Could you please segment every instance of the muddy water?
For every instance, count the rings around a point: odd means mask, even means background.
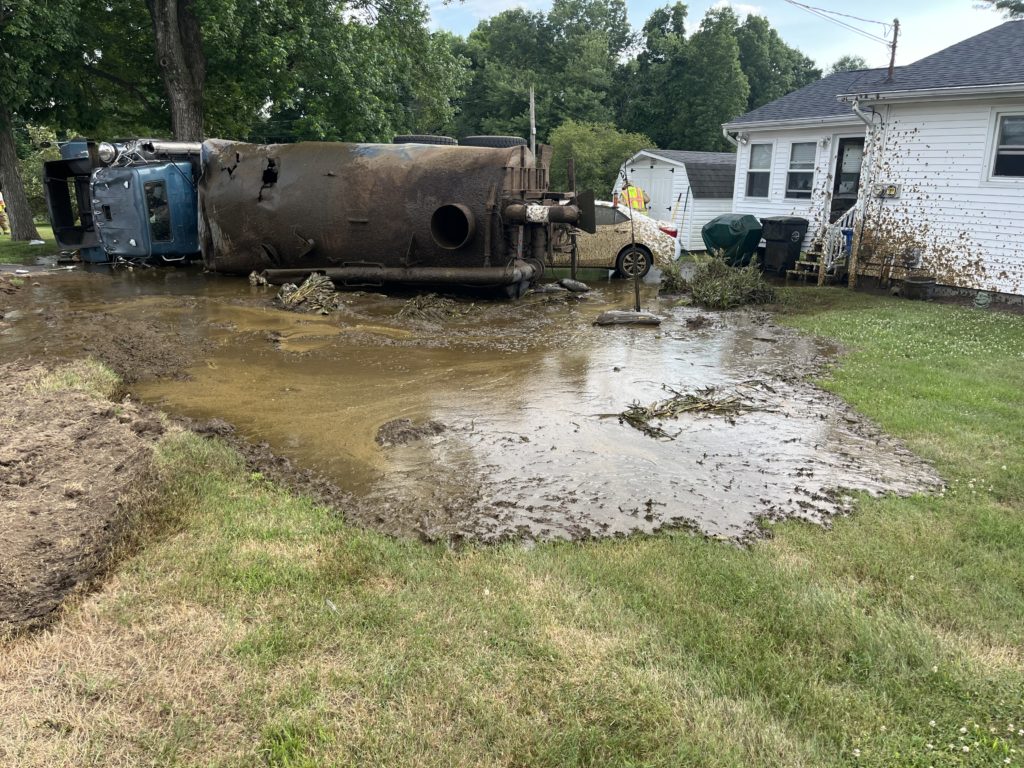
[[[775,326],[765,313],[718,313],[692,328],[700,312],[657,298],[654,284],[644,284],[644,304],[666,318],[661,328],[593,327],[597,313],[631,304],[631,283],[599,280],[588,296],[536,295],[515,303],[460,302],[454,315],[418,319],[398,316],[407,299],[370,294],[347,294],[343,311],[328,317],[292,314],[271,307],[272,290],[186,271],[53,278],[34,287],[36,307],[0,333],[0,356],[27,344],[61,345],[54,337],[64,310],[104,314],[111,334],[129,334],[141,322],[166,328],[178,343],[200,351],[183,380],[165,377],[133,384],[134,395],[183,416],[231,421],[241,434],[326,475],[354,495],[350,518],[387,532],[433,538],[582,538],[690,526],[711,535],[742,538],[755,531],[759,517],[822,520],[845,509],[845,490],[905,494],[937,488],[941,482],[931,469],[830,395],[803,382],[828,352],[806,336]],[[653,440],[615,417],[633,401],[647,404],[666,397],[663,384],[682,391],[709,386],[729,388],[752,379],[768,385],[771,394],[757,411],[729,418],[689,413],[661,424],[674,439]],[[398,446],[378,443],[379,428],[395,419],[441,423],[445,430]]]

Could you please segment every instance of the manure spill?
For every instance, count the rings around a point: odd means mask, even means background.
[[[132,396],[198,422],[223,419],[239,436],[328,479],[348,496],[340,511],[352,522],[391,534],[431,540],[582,539],[682,528],[740,541],[758,534],[760,520],[794,518],[821,523],[849,508],[851,492],[910,494],[938,490],[942,482],[933,469],[840,400],[806,381],[822,371],[831,350],[813,339],[777,325],[766,311],[702,312],[657,297],[654,277],[643,285],[643,306],[663,318],[661,327],[594,327],[598,314],[632,305],[632,282],[587,278],[593,290],[586,294],[537,293],[515,302],[490,302],[454,297],[386,296],[374,293],[338,293],[330,314],[288,312],[274,306],[275,289],[185,269],[131,274],[54,276],[18,296],[20,316],[0,330],[0,359],[94,355],[111,363],[130,384]]]

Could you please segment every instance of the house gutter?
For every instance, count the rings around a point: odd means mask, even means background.
[[[854,122],[847,114],[828,117],[803,118],[787,120],[777,120],[741,123],[728,123],[723,126],[724,130],[735,131],[743,131],[748,130],[755,131],[779,128],[783,129],[838,125],[848,125]]]
[[[727,126],[723,125],[722,130],[722,134],[725,139],[733,146],[738,148],[739,144],[737,140],[729,133]]]
[[[840,101],[849,102],[896,100],[905,101],[928,100],[940,98],[955,98],[966,99],[991,95],[1019,95],[1024,94],[1024,83],[1012,83],[1008,84],[975,86],[964,86],[877,92],[842,94],[837,97]]]
[[[877,113],[872,109],[870,115],[862,110],[857,100],[853,100],[851,104],[852,111],[856,114],[859,119],[865,123],[868,127],[872,127],[874,125],[873,118]]]

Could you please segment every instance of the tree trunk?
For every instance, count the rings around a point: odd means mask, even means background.
[[[146,0],[153,24],[157,62],[162,73],[170,107],[174,139],[181,141],[201,141],[203,137],[203,94],[206,70],[200,27],[194,12],[192,0]]]
[[[0,104],[0,184],[6,206],[6,213],[9,221],[12,240],[26,241],[41,238],[34,224],[33,218],[20,175],[20,168],[17,157],[10,115],[5,105]]]

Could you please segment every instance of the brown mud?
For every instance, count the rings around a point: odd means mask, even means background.
[[[103,572],[114,548],[123,540],[132,513],[137,512],[146,491],[154,440],[165,431],[160,419],[130,403],[114,403],[83,391],[52,388],[48,366],[7,363],[0,365],[0,638],[14,631],[44,624],[65,598]],[[61,371],[75,376],[75,367]]]
[[[837,398],[806,382],[823,371],[835,349],[774,323],[767,312],[702,313],[658,298],[654,274],[643,285],[643,304],[664,318],[661,328],[594,328],[598,313],[632,304],[632,283],[586,278],[595,290],[584,295],[537,294],[516,302],[475,303],[451,298],[425,319],[418,302],[370,293],[340,293],[341,310],[328,316],[298,315],[272,307],[274,289],[178,270],[101,278],[80,275],[54,278],[32,289],[25,314],[0,333],[0,360],[18,356],[76,357],[87,351],[114,366],[131,383],[131,394],[174,415],[209,424],[248,450],[249,463],[336,505],[350,521],[392,534],[442,540],[581,539],[683,527],[738,541],[761,534],[761,520],[792,517],[822,523],[850,509],[850,492],[913,494],[940,489],[942,482],[932,469]],[[683,412],[657,426],[673,440],[656,440],[616,418],[632,404],[656,403],[670,390],[728,389],[755,379],[765,385],[759,408],[729,416]],[[383,426],[444,424],[408,442],[379,439]]]

